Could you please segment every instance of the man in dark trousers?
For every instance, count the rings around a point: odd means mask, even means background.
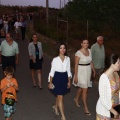
[[[2,64],[2,68],[4,72],[6,68],[6,67],[11,66],[13,66],[14,69],[16,69],[16,64],[18,64],[18,56],[19,52],[18,45],[12,38],[11,34],[9,33],[6,34],[6,39],[3,41],[2,42],[0,48],[0,61]]]

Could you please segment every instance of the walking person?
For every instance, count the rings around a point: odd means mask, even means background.
[[[22,40],[26,39],[25,38],[26,29],[27,23],[26,19],[23,17],[21,23],[21,30]]]
[[[6,16],[3,21],[3,23],[6,35],[8,32],[8,18]]]
[[[17,100],[16,90],[17,92],[18,90],[18,84],[16,79],[14,78],[13,77],[14,72],[14,68],[10,66],[11,67],[7,67],[4,72],[5,76],[5,78],[1,80],[0,86],[1,84],[2,99],[2,103],[4,110],[4,114],[5,120],[12,120],[12,118],[11,118],[13,113],[15,113],[15,109],[16,111],[15,107]],[[10,100],[7,100],[7,96],[9,99]]]
[[[21,27],[21,23],[19,19],[18,18],[14,25],[15,29],[16,36],[16,40],[19,40],[20,39]]]
[[[63,106],[64,95],[69,92],[70,92],[70,78],[72,77],[71,72],[70,63],[70,59],[67,55],[67,48],[65,44],[63,43],[61,43],[58,49],[58,53],[56,57],[54,58],[53,59],[50,73],[49,74],[49,83],[48,87],[50,90],[56,97],[55,105],[52,107],[56,115],[59,115],[59,111],[60,111],[62,118],[61,116],[61,120],[66,120],[66,118],[64,112],[64,104]]]
[[[106,58],[106,66],[105,64],[106,71],[100,76],[99,83],[99,98],[97,102],[96,109],[96,114],[97,112],[96,119],[97,120],[120,120],[120,102],[119,100],[120,80],[118,73],[117,73],[120,69],[120,57],[114,54],[111,55]],[[116,109],[114,108],[118,108],[118,110]]]
[[[91,46],[92,59],[93,61],[94,67],[96,72],[96,76],[95,77],[94,82],[98,82],[99,78],[103,71],[105,66],[105,49],[103,44],[104,40],[103,36],[98,36],[97,38],[97,42]]]
[[[79,106],[80,108],[79,99],[82,95],[82,99],[84,107],[84,111],[86,115],[91,115],[91,113],[90,113],[88,108],[87,101],[88,88],[90,84],[91,73],[92,72],[91,69],[92,69],[95,77],[95,70],[93,66],[91,53],[90,49],[88,49],[89,44],[88,40],[83,40],[81,44],[81,48],[75,53],[75,71],[74,75],[73,84],[74,85],[77,87],[78,87],[77,94],[76,92],[76,97],[74,99],[75,104],[78,108]]]
[[[31,40],[31,41],[28,46],[28,50],[30,59],[29,65],[31,70],[32,79],[33,83],[33,87],[36,87],[35,72],[36,71],[37,71],[38,81],[38,86],[41,90],[42,88],[42,67],[43,53],[42,46],[41,42],[39,42],[36,34],[33,34]]]
[[[6,34],[6,39],[3,41],[2,41],[0,49],[0,61],[2,64],[2,68],[4,72],[6,68],[6,67],[11,66],[15,69],[13,70],[16,70],[16,64],[18,64],[19,56],[18,58],[19,52],[18,44],[12,39],[12,35],[9,33]]]
[[[4,29],[2,28],[0,31],[0,46],[2,42],[4,39],[5,41],[6,34]]]

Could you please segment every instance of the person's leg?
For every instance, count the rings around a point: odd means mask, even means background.
[[[94,79],[94,82],[98,83],[99,81],[99,79],[104,69],[102,68],[98,69],[95,69],[96,73],[96,75]]]
[[[76,98],[75,96],[74,100],[77,107],[81,107],[80,106],[79,102],[78,102],[82,92],[82,89],[80,88],[79,87],[76,94]]]
[[[93,79],[94,83],[98,83],[99,79],[99,69],[96,69],[95,67],[95,70],[96,74],[94,79],[93,77],[94,81]]]
[[[5,120],[13,120],[11,119],[12,111],[11,106],[4,104],[4,114]]]
[[[22,40],[24,40],[24,34],[23,36],[24,32],[23,27],[21,27],[21,30]]]
[[[31,69],[31,73],[33,82],[33,86],[36,86],[35,77],[35,70],[33,69]]]
[[[25,34],[26,28],[24,27],[23,26],[21,30],[23,31],[21,31],[22,35],[22,40],[26,39],[25,38]]]
[[[82,99],[84,106],[84,111],[86,115],[91,115],[91,114],[88,109],[87,102],[87,98],[88,88],[82,88],[83,90],[82,95]]]
[[[64,111],[63,99],[63,95],[59,95],[57,96],[58,100],[58,106],[62,117],[61,120],[66,120],[65,116]]]
[[[42,88],[42,82],[41,77],[42,71],[41,70],[37,70],[38,78],[38,84],[39,88]]]

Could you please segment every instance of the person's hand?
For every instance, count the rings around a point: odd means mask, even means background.
[[[68,82],[67,86],[68,90],[71,86],[70,82]]]
[[[12,86],[14,86],[14,83],[12,82],[9,84]]]
[[[7,84],[7,87],[10,87],[11,85],[12,84]]]
[[[16,65],[18,65],[18,60],[16,60]]]
[[[77,84],[78,82],[78,78],[76,76],[74,79],[74,83]]]
[[[32,59],[34,64],[35,62],[36,64],[36,60],[34,59]]]
[[[114,114],[114,119],[116,119],[114,120],[119,119],[120,114],[118,112],[114,112],[116,113],[112,113]]]
[[[48,86],[49,89],[53,89],[53,84],[51,83],[49,83]]]

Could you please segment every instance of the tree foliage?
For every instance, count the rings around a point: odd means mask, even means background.
[[[64,10],[65,16],[68,16],[69,18],[73,18],[77,19],[81,21],[84,20],[88,20],[93,22],[96,23],[96,22],[102,24],[106,24],[112,26],[112,28],[116,28],[120,29],[120,0],[108,0],[110,1],[106,0],[71,0],[73,1],[69,1]]]

